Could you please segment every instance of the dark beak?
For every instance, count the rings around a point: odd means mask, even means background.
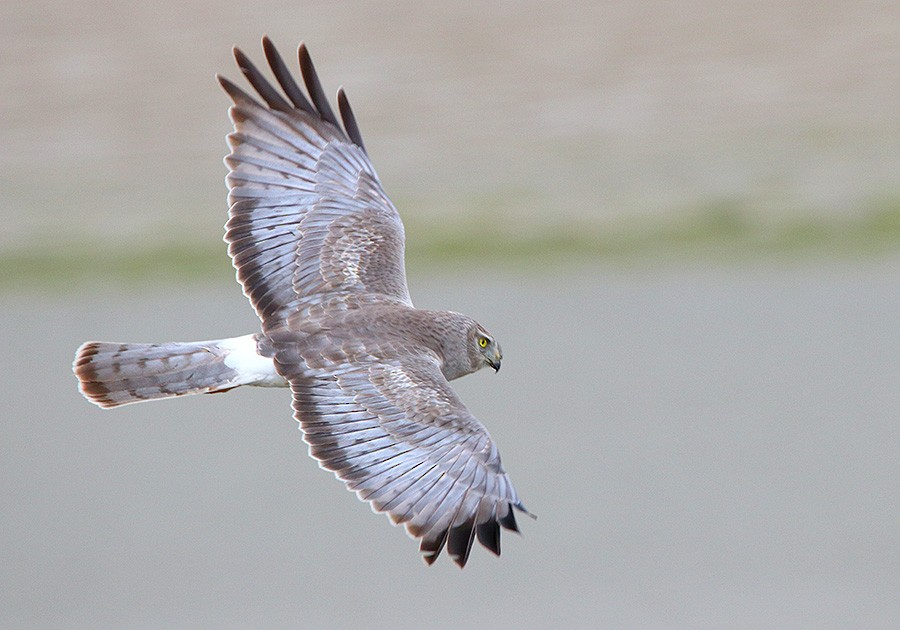
[[[488,363],[495,371],[495,373],[499,371],[501,364],[502,355],[502,351],[498,344],[492,349],[491,356],[486,357]]]

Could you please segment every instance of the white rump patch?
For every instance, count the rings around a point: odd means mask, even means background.
[[[274,359],[261,356],[257,353],[257,346],[255,335],[251,334],[243,336],[221,340],[217,342],[218,347],[225,352],[224,364],[238,373],[238,377],[242,384],[267,387],[286,387],[289,383],[275,371]]]

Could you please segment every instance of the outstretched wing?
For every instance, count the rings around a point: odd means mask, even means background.
[[[352,360],[336,348],[305,360],[295,343],[279,344],[275,361],[292,386],[295,413],[310,447],[310,454],[379,512],[385,512],[394,524],[404,524],[411,537],[421,539],[420,549],[426,562],[431,565],[444,547],[460,568],[466,564],[474,539],[499,556],[501,527],[518,532],[513,510],[526,511],[502,467],[498,451],[483,425],[468,411],[441,373],[436,357],[424,354],[386,360],[354,353]]]
[[[303,298],[323,293],[344,292],[378,293],[410,304],[404,265],[404,230],[399,215],[385,193],[367,155],[353,113],[342,89],[337,96],[343,127],[332,112],[305,45],[299,47],[300,69],[310,98],[306,98],[269,39],[263,38],[264,53],[283,95],[263,75],[238,48],[233,53],[242,72],[264,102],[260,103],[225,78],[217,78],[234,103],[229,112],[235,130],[227,137],[232,151],[226,158],[230,208],[225,237],[238,279],[266,328],[278,325]]]

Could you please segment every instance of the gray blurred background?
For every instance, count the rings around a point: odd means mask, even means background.
[[[0,441],[0,625],[6,627],[503,627],[897,627],[900,623],[900,103],[900,6],[895,2],[581,2],[395,3],[219,2],[212,3],[42,2],[0,5],[0,341],[4,356]],[[497,335],[506,351],[503,371],[460,380],[456,388],[493,434],[519,492],[539,520],[522,522],[524,536],[504,536],[501,559],[477,549],[462,573],[446,560],[424,568],[412,541],[355,499],[306,455],[285,391],[243,391],[101,411],[80,399],[69,366],[76,346],[87,338],[130,341],[187,340],[245,334],[257,326],[224,254],[226,99],[212,79],[216,72],[239,79],[229,48],[235,43],[259,61],[261,34],[268,33],[289,59],[299,40],[307,41],[328,93],[346,87],[377,170],[408,225],[410,288],[417,305],[469,312]]]

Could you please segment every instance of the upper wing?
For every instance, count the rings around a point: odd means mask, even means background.
[[[465,407],[441,373],[436,357],[421,355],[386,360],[356,356],[352,365],[345,363],[339,349],[323,352],[307,362],[297,349],[297,344],[282,344],[276,352],[276,363],[290,381],[294,398],[295,417],[299,421],[311,454],[377,511],[386,513],[395,524],[403,523],[411,536],[421,539],[420,548],[426,562],[431,565],[445,545],[456,564],[464,567],[475,538],[495,554],[500,554],[500,526],[518,532],[513,508],[526,512],[501,464],[499,454],[485,428]]]
[[[274,88],[239,49],[233,51],[239,67],[266,105],[260,103],[225,78],[217,77],[234,103],[229,112],[235,130],[227,137],[232,151],[226,158],[230,208],[225,237],[238,278],[266,328],[277,325],[303,297],[330,292],[362,292],[383,294],[410,304],[404,265],[404,230],[399,215],[385,193],[368,158],[353,113],[342,89],[337,93],[343,128],[327,101],[305,45],[299,47],[300,68],[311,100],[306,99],[270,40],[263,37],[265,55],[284,96]]]

